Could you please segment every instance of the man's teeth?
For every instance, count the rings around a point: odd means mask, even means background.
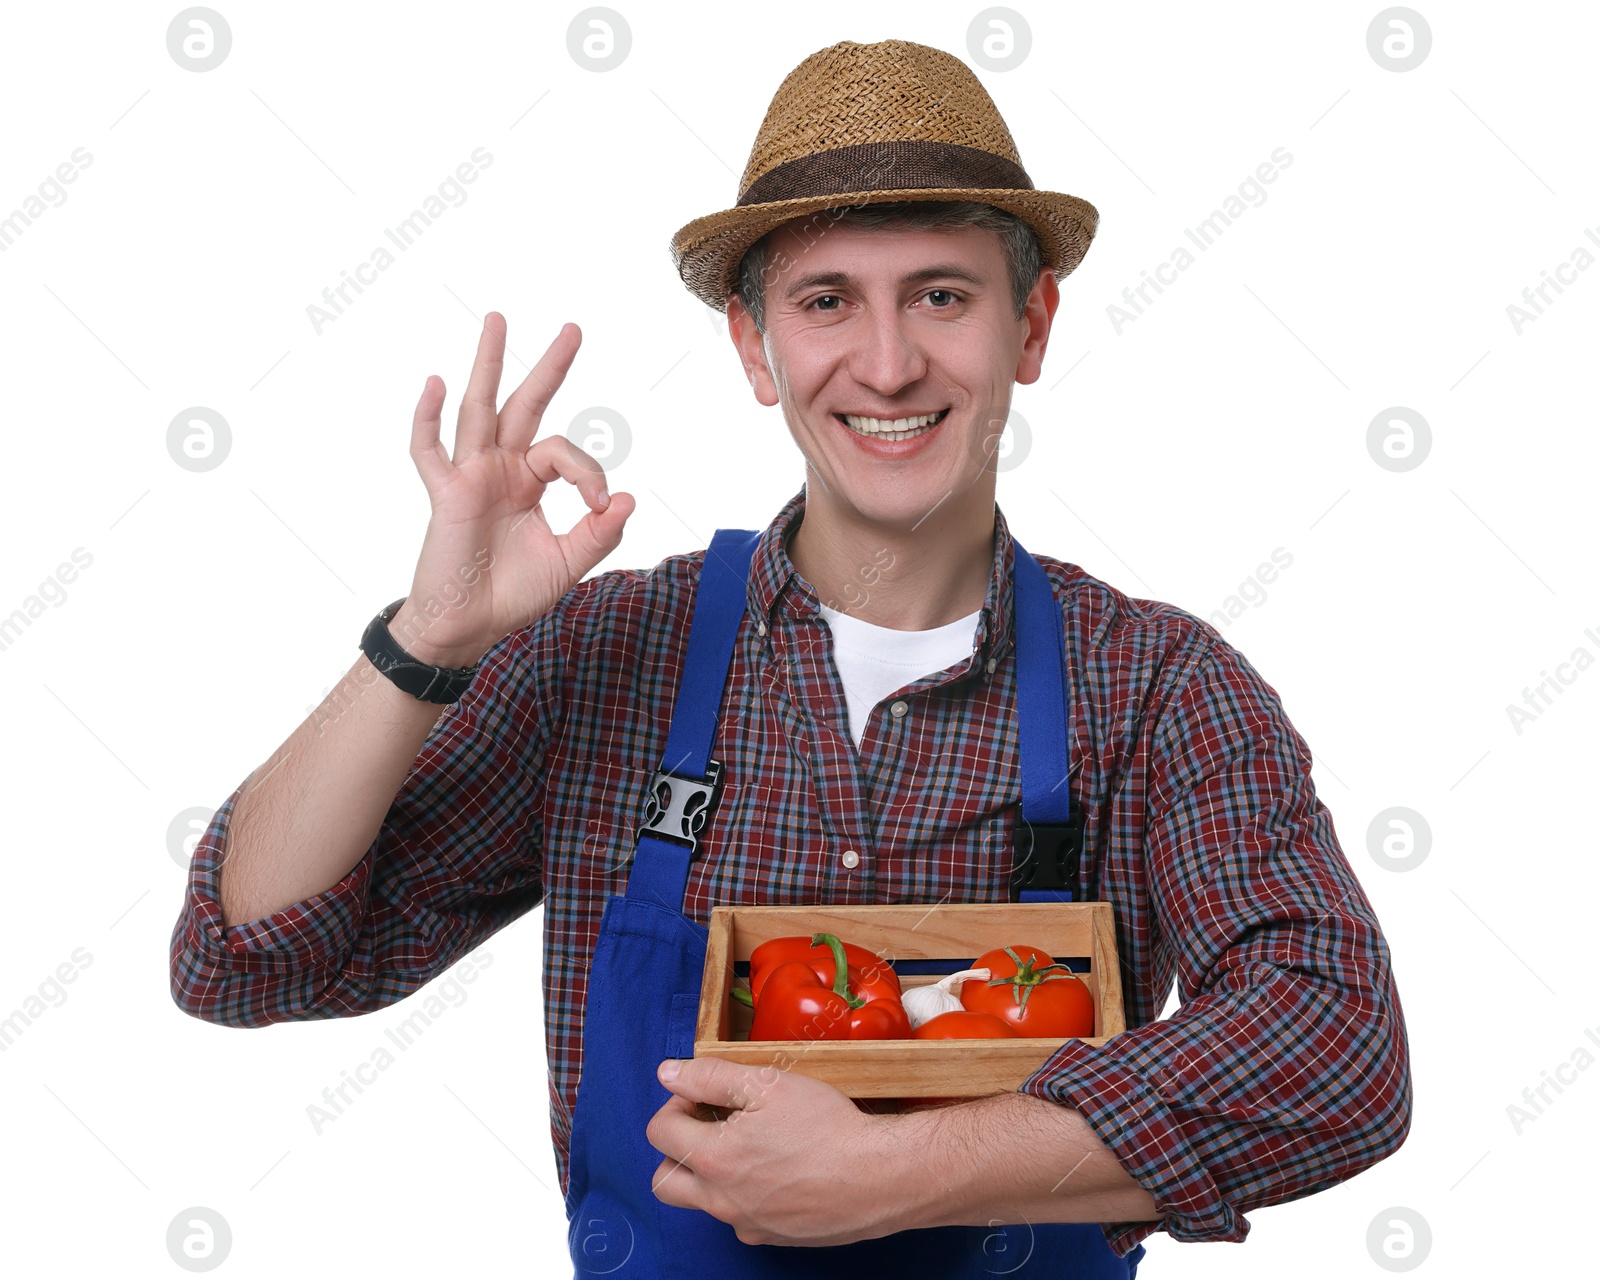
[[[843,415],[848,425],[858,433],[871,435],[893,441],[918,433],[922,429],[941,421],[948,411],[941,410],[934,413],[892,420],[885,420],[848,414]]]

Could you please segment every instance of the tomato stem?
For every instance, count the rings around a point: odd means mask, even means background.
[[[1051,979],[1076,977],[1066,966],[1053,960],[1048,964],[1039,964],[1031,955],[1025,962],[1009,944],[1002,949],[1016,967],[1016,972],[1009,976],[992,978],[987,985],[992,986],[1011,986],[1013,998],[1018,1004],[1019,1016],[1025,1010],[1028,994],[1041,983]],[[1053,969],[1062,972],[1048,972]]]

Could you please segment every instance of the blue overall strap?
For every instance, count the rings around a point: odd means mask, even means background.
[[[1077,877],[1082,833],[1082,817],[1072,813],[1068,784],[1070,743],[1070,706],[1066,688],[1066,659],[1062,614],[1045,571],[1020,543],[1014,540],[1013,591],[1016,643],[1017,703],[1023,800],[1017,823],[1017,848],[1020,877],[1019,901],[1072,901]]]
[[[628,898],[647,898],[681,911],[690,861],[721,780],[721,766],[710,757],[740,618],[746,606],[749,569],[761,531],[719,528],[706,551],[698,583],[687,648],[661,769],[654,777],[646,824],[640,831],[626,889]]]

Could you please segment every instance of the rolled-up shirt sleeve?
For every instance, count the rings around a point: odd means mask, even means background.
[[[238,1027],[369,1013],[404,998],[542,900],[542,763],[550,734],[559,716],[563,601],[528,628],[507,636],[485,655],[473,684],[458,702],[444,707],[368,849],[346,875],[322,892],[256,920],[222,925],[218,867],[227,854],[231,819],[247,778],[218,809],[192,854],[183,905],[171,936],[169,953],[171,996],[182,1011],[202,1020]]]
[[[1131,800],[1143,806],[1143,867],[1154,946],[1174,967],[1181,1006],[1170,1016],[1132,1028],[1097,1047],[1071,1039],[1018,1089],[1078,1110],[1130,1175],[1152,1194],[1162,1220],[1103,1224],[1111,1248],[1123,1255],[1156,1229],[1182,1241],[1243,1240],[1249,1230],[1245,1210],[1295,1199],[1341,1182],[1396,1151],[1410,1130],[1411,1086],[1407,1040],[1386,941],[1312,784],[1310,751],[1286,716],[1276,693],[1237,650],[1209,631],[1178,687],[1155,713]]]

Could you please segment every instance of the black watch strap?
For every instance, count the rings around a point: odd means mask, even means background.
[[[403,597],[384,609],[370,622],[361,639],[360,648],[376,668],[398,687],[422,701],[443,704],[457,702],[471,685],[478,670],[477,664],[469,668],[450,668],[433,666],[419,661],[399,646],[387,626],[407,598]]]

